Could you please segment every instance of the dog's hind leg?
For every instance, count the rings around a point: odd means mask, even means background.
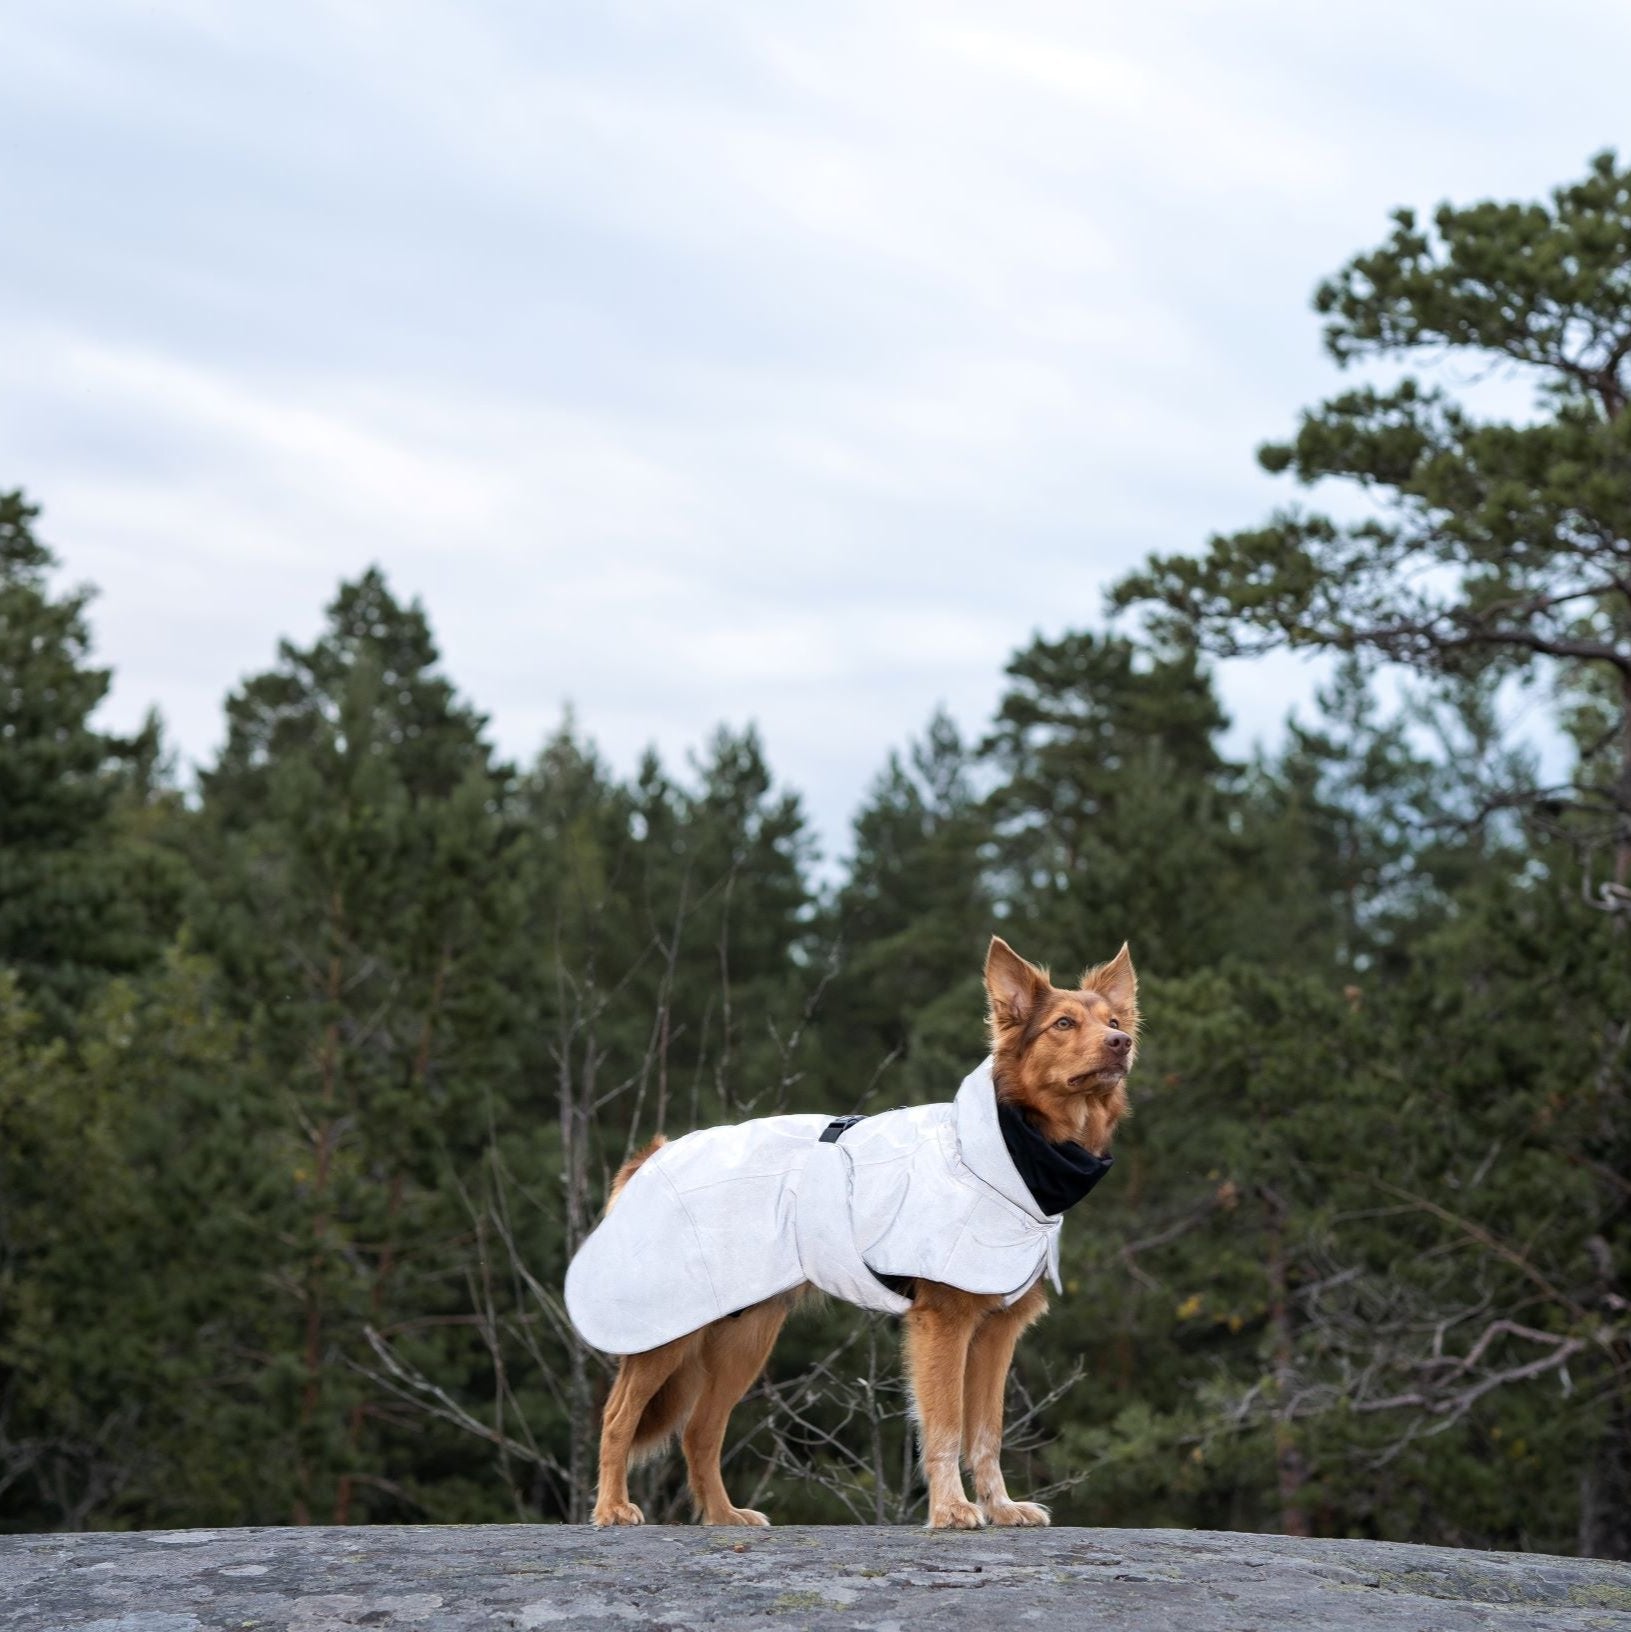
[[[1017,1339],[1047,1309],[1047,1300],[1039,1285],[1030,1289],[1010,1307],[989,1313],[977,1328],[970,1344],[964,1385],[963,1452],[973,1477],[976,1501],[988,1524],[1000,1526],[1037,1526],[1049,1524],[1048,1511],[1037,1503],[1011,1501],[1007,1493],[1001,1465],[1005,1385]]]
[[[682,1437],[692,1493],[704,1524],[765,1526],[770,1522],[762,1513],[734,1506],[725,1489],[719,1462],[730,1412],[763,1370],[788,1312],[788,1299],[779,1296],[709,1326],[704,1332],[700,1361],[705,1380]]]
[[[603,1414],[597,1495],[592,1520],[596,1526],[643,1524],[644,1514],[629,1498],[627,1478],[630,1458],[639,1437],[660,1442],[661,1435],[651,1435],[648,1411],[664,1389],[697,1353],[701,1334],[694,1333],[656,1349],[623,1357]]]

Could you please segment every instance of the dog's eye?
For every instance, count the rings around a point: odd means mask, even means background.
[[[1070,1017],[1061,1017],[1054,1022],[1055,1029],[1066,1030],[1073,1029],[1075,1023]]]
[[[1111,1029],[1121,1030],[1119,1021],[1116,1017],[1111,1017],[1107,1023]]]

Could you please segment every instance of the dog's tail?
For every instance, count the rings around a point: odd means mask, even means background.
[[[662,1384],[644,1407],[636,1428],[630,1451],[631,1465],[639,1465],[656,1456],[689,1418],[708,1378],[699,1351],[688,1356]]]
[[[645,1148],[638,1152],[621,1166],[614,1178],[609,1192],[605,1211],[609,1212],[630,1179],[647,1160],[666,1144],[666,1136],[659,1132]]]

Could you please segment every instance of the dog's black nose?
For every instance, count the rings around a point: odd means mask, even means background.
[[[1132,1039],[1128,1033],[1118,1030],[1111,1030],[1106,1039],[1106,1046],[1114,1050],[1125,1052],[1130,1049]]]

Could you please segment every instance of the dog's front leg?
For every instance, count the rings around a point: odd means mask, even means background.
[[[929,1528],[979,1529],[983,1521],[980,1512],[965,1496],[960,1466],[966,1368],[970,1342],[988,1301],[935,1283],[919,1281],[911,1310],[905,1316],[909,1372],[920,1429],[924,1470],[928,1488]]]
[[[972,1473],[978,1505],[987,1522],[999,1526],[1043,1526],[1049,1523],[1048,1511],[1037,1503],[1010,1500],[1001,1467],[1005,1386],[1015,1346],[1021,1333],[1047,1309],[1046,1297],[1039,1286],[1032,1288],[1011,1306],[988,1315],[975,1332],[970,1346],[965,1385],[963,1449]]]

